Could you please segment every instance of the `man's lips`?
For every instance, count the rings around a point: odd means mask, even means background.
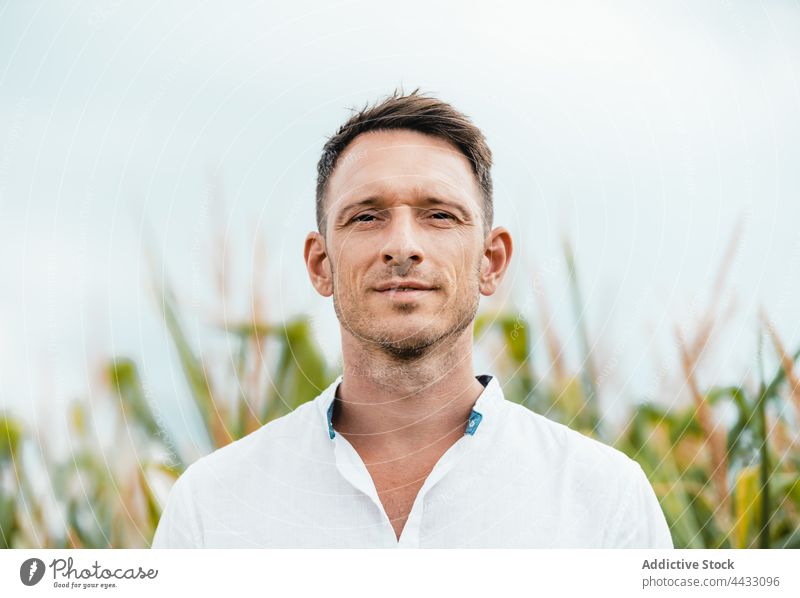
[[[422,299],[438,288],[418,280],[400,280],[396,279],[379,284],[375,289],[378,292],[384,297],[393,301],[408,301],[413,302]]]
[[[434,290],[437,288],[419,281],[410,280],[402,281],[397,281],[391,281],[380,284],[374,289],[380,292],[394,291],[395,292],[425,291],[430,290]]]
[[[431,293],[435,291],[435,289],[390,288],[382,291],[378,291],[380,295],[394,301],[416,301],[423,298]]]

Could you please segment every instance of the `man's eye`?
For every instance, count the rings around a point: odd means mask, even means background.
[[[360,214],[352,219],[351,222],[366,222],[368,221],[363,219],[367,218],[374,218],[374,214]]]
[[[435,219],[453,219],[453,217],[451,214],[443,212],[436,212],[432,214],[432,216],[437,217],[439,217]]]

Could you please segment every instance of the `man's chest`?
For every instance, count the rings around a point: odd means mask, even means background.
[[[398,539],[408,519],[415,501],[427,478],[440,462],[447,451],[461,437],[460,430],[453,434],[447,436],[421,450],[411,449],[403,451],[372,450],[361,443],[351,441],[370,475],[381,503]]]
[[[417,496],[425,481],[435,465],[435,461],[419,461],[403,464],[394,464],[388,463],[366,465],[386,514],[390,521],[398,539],[407,521]]]
[[[376,488],[382,504],[398,539],[407,521],[417,495],[425,480],[400,485],[389,483],[376,482]]]

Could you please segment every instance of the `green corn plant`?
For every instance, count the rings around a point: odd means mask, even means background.
[[[641,463],[653,484],[671,527],[676,547],[753,548],[798,547],[800,524],[800,448],[797,425],[783,416],[768,424],[766,409],[768,403],[786,403],[787,397],[778,391],[786,372],[782,367],[766,384],[761,384],[756,392],[749,391],[744,385],[733,387],[714,387],[705,393],[702,400],[711,407],[727,401],[736,409],[735,423],[726,432],[724,457],[727,472],[724,491],[729,500],[722,500],[715,482],[715,473],[719,467],[707,449],[705,431],[694,407],[666,411],[650,404],[637,407],[617,446]],[[793,362],[800,357],[799,349],[793,356]],[[780,443],[783,447],[780,453],[775,448]]]
[[[196,355],[190,347],[177,311],[174,296],[166,290],[160,300],[168,329],[188,384],[191,397],[204,425],[204,431],[211,447],[218,448],[242,437],[269,421],[288,413],[304,402],[312,399],[335,379],[336,375],[327,364],[313,337],[309,320],[303,316],[284,323],[224,323],[219,326],[235,340],[233,374],[226,387],[218,387],[208,374],[204,360]],[[278,348],[277,365],[263,383],[250,390],[242,383],[255,369],[256,375],[263,363],[262,351],[267,339],[276,341]]]
[[[578,325],[582,355],[579,371],[569,370],[564,364],[563,343],[559,340],[551,325],[546,325],[552,318],[545,296],[540,297],[538,304],[542,327],[542,334],[550,365],[545,373],[538,375],[533,366],[531,339],[535,337],[531,324],[521,311],[515,315],[511,313],[483,312],[476,317],[474,335],[476,343],[495,343],[500,346],[489,353],[500,357],[493,363],[504,383],[504,391],[507,398],[590,436],[600,438],[603,434],[598,404],[598,385],[586,325],[586,314],[571,246],[565,241],[563,248],[571,294],[573,312]]]
[[[10,548],[14,546],[16,536],[20,535],[21,525],[19,518],[21,513],[21,495],[22,491],[19,472],[21,468],[20,455],[20,447],[23,435],[22,426],[9,414],[0,412],[0,471],[3,475],[3,479],[0,479],[0,547],[5,548]]]

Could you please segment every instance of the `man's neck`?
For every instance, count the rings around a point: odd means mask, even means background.
[[[361,452],[383,456],[406,455],[436,445],[450,445],[463,435],[472,408],[483,390],[483,385],[475,378],[472,363],[472,330],[469,326],[459,337],[440,343],[414,362],[400,362],[383,352],[363,349],[359,341],[343,330],[343,379],[337,391],[337,399],[334,411],[334,429],[344,435]]]

